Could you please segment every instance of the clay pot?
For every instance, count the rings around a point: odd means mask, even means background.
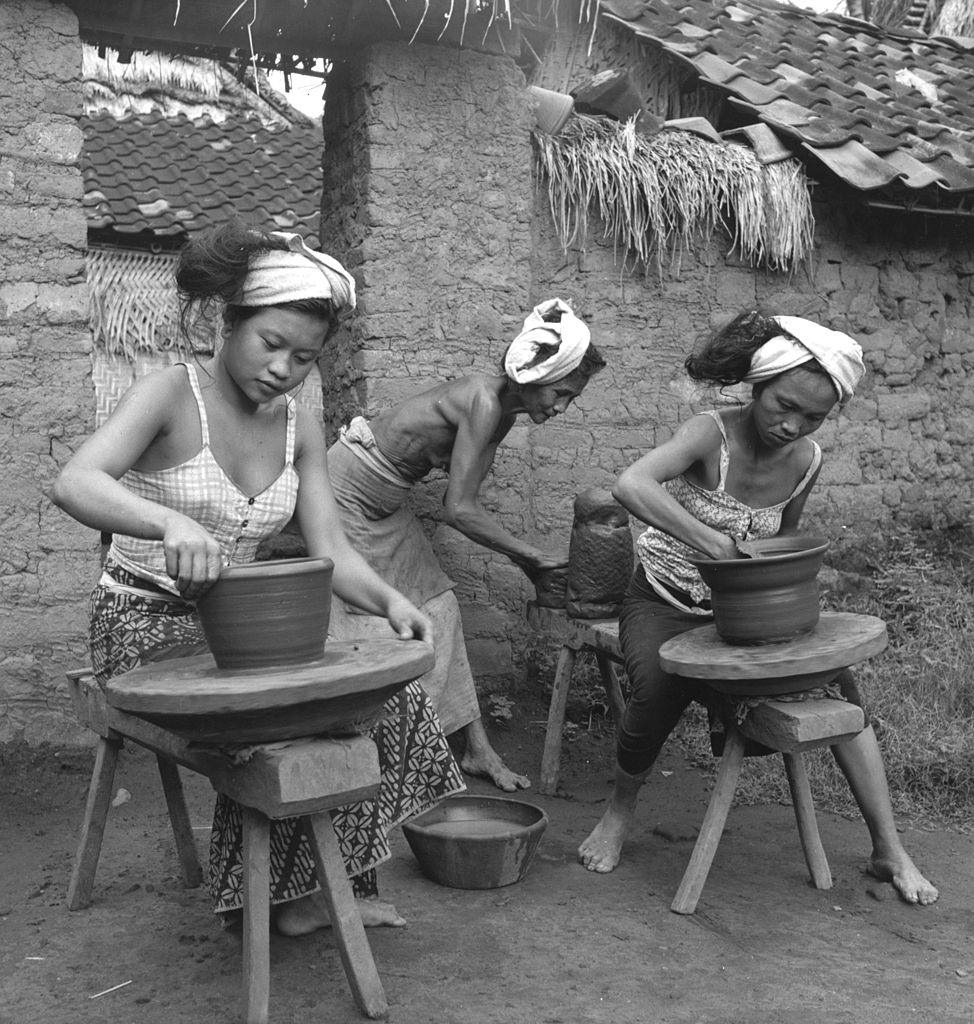
[[[402,831],[424,874],[433,881],[445,886],[464,889],[488,889],[514,884],[526,875],[548,823],[548,817],[541,807],[521,801],[499,797],[464,795],[447,798],[432,810],[402,825]]]
[[[218,667],[222,669],[242,669],[305,663],[322,657],[330,615],[333,562],[327,558],[294,558],[225,567],[220,578],[198,602],[197,608],[209,646]]]
[[[529,86],[527,90],[531,97],[533,103],[537,128],[542,132],[552,135],[557,135],[567,122],[574,109],[574,101],[572,96],[536,86]]]
[[[793,536],[750,542],[749,547],[756,557],[724,560],[690,559],[711,591],[715,628],[721,639],[730,644],[753,645],[783,642],[811,632],[819,621],[819,594],[817,578],[829,542],[821,537]]]

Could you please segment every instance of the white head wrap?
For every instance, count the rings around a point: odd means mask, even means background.
[[[804,318],[789,316],[771,317],[787,334],[774,337],[759,348],[752,357],[750,371],[744,378],[744,382],[753,383],[767,380],[813,359],[819,362],[829,375],[835,387],[840,404],[845,404],[852,396],[865,371],[861,346],[847,334],[829,329]]]
[[[330,299],[338,311],[354,309],[356,304],[354,279],[338,261],[324,253],[309,248],[298,233],[272,232],[271,237],[286,242],[288,250],[268,250],[252,257],[237,302],[243,306],[260,307],[307,299]]]
[[[590,343],[590,331],[586,324],[574,315],[570,307],[558,297],[537,305],[524,321],[522,330],[508,348],[504,362],[505,371],[512,380],[522,384],[547,384],[565,377],[578,367]],[[540,362],[534,363],[540,345],[557,346],[555,351]]]

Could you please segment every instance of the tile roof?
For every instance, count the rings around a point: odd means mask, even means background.
[[[256,116],[237,116],[218,125],[208,118],[193,120],[150,113],[119,118],[107,113],[94,113],[81,118],[85,141],[83,153],[84,205],[89,228],[110,228],[123,235],[150,232],[160,236],[180,235],[220,223],[235,215],[256,226],[298,230],[306,237],[317,238],[320,214],[322,143],[320,129],[297,124],[285,129],[269,129]]]
[[[772,0],[601,0],[601,14],[658,47],[725,96],[725,117],[737,127],[754,120],[767,126],[802,159],[811,159],[813,175],[823,167],[869,200],[953,210],[974,199],[974,41],[930,38],[908,29],[890,30],[839,15],[821,14]]]

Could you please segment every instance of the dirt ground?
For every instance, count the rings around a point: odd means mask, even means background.
[[[575,848],[596,820],[610,784],[609,737],[584,733],[565,748],[561,792],[555,797],[531,796],[551,817],[532,869],[521,883],[500,890],[470,891],[446,889],[424,879],[398,830],[392,860],[380,868],[380,889],[410,921],[405,929],[370,929],[371,944],[396,1024],[669,1024],[841,1024],[974,1023],[974,881],[970,835],[905,829],[906,846],[944,894],[935,907],[914,909],[861,871],[868,840],[862,823],[820,813],[821,832],[835,879],[834,889],[821,893],[808,884],[791,809],[785,805],[734,809],[695,916],[682,918],[668,910],[706,805],[708,781],[672,751],[665,751],[642,802],[639,820],[620,867],[609,876],[591,876],[575,862]],[[0,1020],[5,1024],[221,1024],[241,1019],[241,938],[220,928],[204,889],[182,889],[154,762],[144,751],[126,750],[116,784],[132,796],[111,813],[91,908],[68,913],[64,898],[91,765],[91,752],[0,750]],[[271,1022],[360,1022],[328,931],[300,939],[272,939]],[[536,778],[543,736],[544,709],[518,702],[514,723],[493,729],[499,748],[512,766]],[[206,780],[186,776],[187,797],[203,856],[212,797]],[[474,780],[471,791],[496,792]]]

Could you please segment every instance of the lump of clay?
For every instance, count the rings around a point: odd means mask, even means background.
[[[611,618],[617,615],[632,574],[634,561],[633,544],[628,514],[614,499],[606,488],[592,488],[579,494],[574,502],[574,521],[570,541],[566,611],[569,616],[582,619]]]

